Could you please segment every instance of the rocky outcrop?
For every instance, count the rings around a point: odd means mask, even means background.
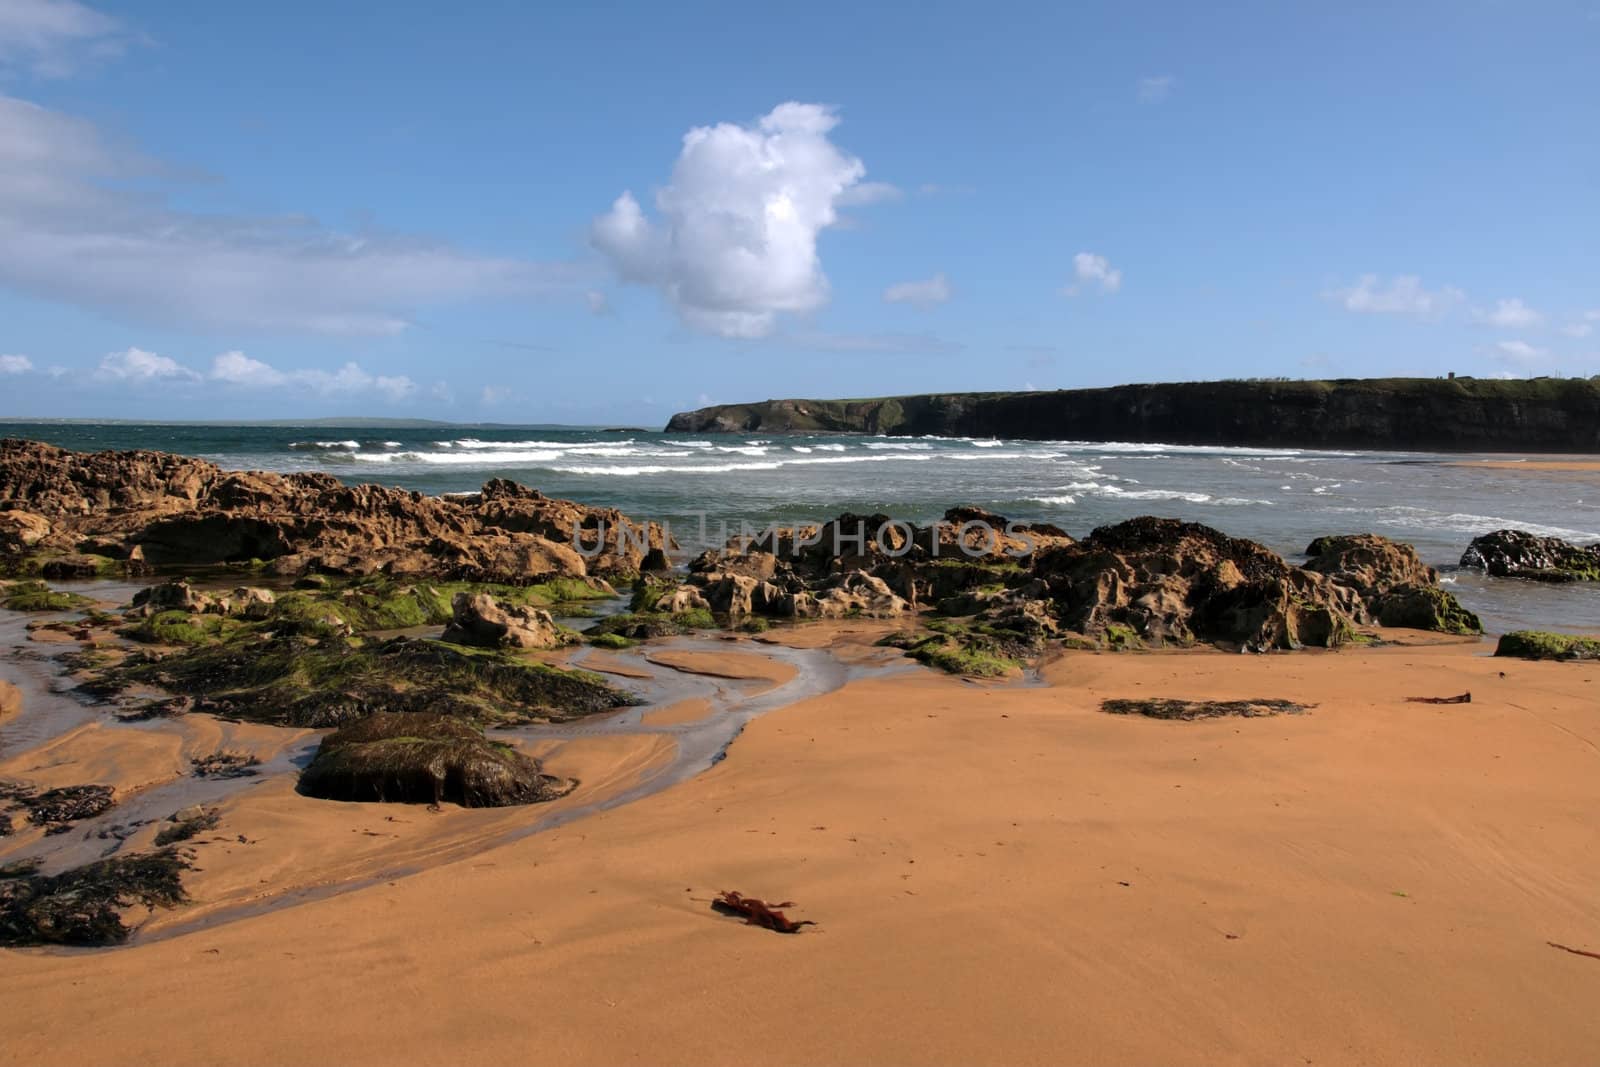
[[[1352,635],[1352,625],[1365,617],[1362,604],[1356,592],[1318,573],[1292,566],[1260,544],[1227,536],[1203,525],[1168,519],[1140,518],[1094,530],[1087,539],[1040,554],[1033,567],[1063,628],[1083,634],[1129,633],[1140,643],[1158,646],[1216,642],[1250,651],[1340,645]]]
[[[1354,637],[1355,627],[1376,624],[1462,633],[1480,633],[1479,621],[1437,585],[1437,576],[1409,546],[1369,534],[1320,538],[1310,547],[1306,566],[1294,566],[1261,545],[1198,524],[1148,517],[1099,528],[1078,542],[1056,527],[1014,523],[978,508],[953,508],[941,522],[923,528],[882,516],[845,515],[817,527],[774,530],[761,537],[738,538],[693,560],[682,584],[645,588],[636,606],[664,613],[703,605],[734,620],[750,615],[802,618],[895,617],[926,608],[967,622],[938,629],[944,645],[931,651],[958,659],[951,643],[977,643],[992,660],[1037,652],[1050,640],[1088,640],[1103,647],[1215,644],[1252,651],[1338,645]]]
[[[1412,546],[1370,534],[1319,537],[1307,547],[1305,568],[1326,575],[1339,584],[1350,587],[1360,595],[1370,621],[1389,626],[1465,634],[1482,633],[1481,621],[1438,586],[1438,572],[1422,563]]]
[[[552,577],[636,573],[650,549],[668,549],[659,525],[634,523],[615,509],[591,507],[555,498],[506,480],[491,481],[477,494],[446,499],[379,485],[348,486],[323,473],[228,472],[204,460],[146,451],[78,453],[35,442],[4,440],[0,446],[0,567],[16,568],[26,558],[73,572],[63,577],[105,572],[107,566],[192,565],[263,561],[279,574],[321,572],[342,575],[373,574],[524,583]]]
[[[440,639],[456,644],[492,648],[547,649],[570,643],[574,636],[558,626],[549,611],[527,606],[498,602],[490,594],[462,592],[455,594],[453,602],[453,618]]]
[[[482,730],[459,718],[421,713],[377,713],[339,729],[323,739],[315,757],[302,773],[298,788],[304,795],[342,801],[440,804],[448,801],[467,807],[491,807],[535,803],[555,799],[571,791],[577,782],[544,774],[538,761],[507,745],[490,742]]]
[[[1239,381],[1154,384],[1052,392],[927,394],[864,400],[780,400],[710,407],[672,416],[669,432],[841,432],[874,434],[1003,437],[1015,439],[1153,442],[1181,444],[1506,451],[1600,452],[1600,379],[1487,380],[1452,378],[1313,381]]]
[[[1551,582],[1600,581],[1600,544],[1581,546],[1553,537],[1543,537],[1524,531],[1507,528],[1474,538],[1460,560],[1461,567],[1480,569],[1495,577],[1509,577]]]

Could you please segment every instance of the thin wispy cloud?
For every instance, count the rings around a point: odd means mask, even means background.
[[[692,330],[728,337],[755,338],[772,334],[780,314],[810,312],[826,304],[830,290],[816,249],[820,232],[838,223],[838,207],[848,204],[867,171],[861,160],[840,150],[828,137],[839,120],[831,109],[818,104],[783,103],[751,125],[724,123],[689,130],[669,182],[656,193],[652,218],[627,191],[591,226],[591,240],[624,281],[656,287]]]
[[[1087,289],[1097,289],[1103,293],[1114,293],[1120,290],[1122,279],[1122,271],[1112,266],[1105,256],[1091,252],[1079,252],[1073,257],[1073,281],[1063,288],[1064,295],[1075,296]]]
[[[925,310],[948,301],[952,295],[952,290],[947,278],[942,272],[926,280],[910,281],[894,284],[886,288],[882,297],[885,302],[909,304]]]
[[[1137,88],[1138,98],[1142,103],[1157,103],[1166,99],[1177,84],[1177,79],[1172,75],[1163,75],[1140,77]]]
[[[72,0],[0,0],[0,73],[9,68],[21,69],[43,77],[62,77],[71,73],[85,62],[120,54],[134,37],[119,20]]]
[[[1518,363],[1529,363],[1541,360],[1548,355],[1548,351],[1521,340],[1498,341],[1494,347],[1497,354],[1504,359]]]
[[[159,166],[108,141],[91,123],[0,94],[0,273],[0,287],[158,325],[350,335],[384,335],[402,332],[415,309],[436,303],[495,297],[525,297],[569,282],[570,269],[505,258],[478,256],[418,237],[384,233],[348,233],[330,230],[309,219],[205,215],[166,207],[159,196],[120,190],[114,183],[132,177],[149,177]]]
[[[1375,273],[1361,276],[1354,285],[1329,290],[1323,296],[1339,303],[1347,310],[1355,313],[1405,315],[1428,318],[1440,316],[1463,300],[1466,294],[1450,285],[1428,290],[1417,275],[1398,275],[1385,285]]]
[[[1544,315],[1530,307],[1520,298],[1499,299],[1491,309],[1475,309],[1473,316],[1474,321],[1494,327],[1512,329],[1523,329],[1540,325],[1544,320]]]
[[[21,374],[31,372],[34,368],[32,361],[28,356],[16,354],[5,354],[0,356],[0,374],[7,375]]]

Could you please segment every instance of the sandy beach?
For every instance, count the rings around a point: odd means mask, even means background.
[[[8,1016],[4,1063],[335,1061],[339,1062],[792,1063],[1417,1063],[1590,1062],[1600,1037],[1600,961],[1550,945],[1600,952],[1600,848],[1592,829],[1600,794],[1600,665],[1496,660],[1486,643],[1417,635],[1398,647],[1248,657],[1213,651],[1140,654],[1065,653],[1031,682],[972,683],[919,668],[866,677],[753,720],[717,767],[648,798],[433,866],[429,842],[530,813],[330,804],[273,785],[232,803],[221,829],[251,843],[201,846],[192,910],[245,876],[329,863],[329,878],[356,878],[406,859],[424,869],[337,895],[107,952],[0,951],[0,986]],[[1101,699],[1158,696],[1200,699],[1285,698],[1316,706],[1303,715],[1172,723],[1100,712]],[[819,923],[790,938],[714,914],[707,904],[719,889],[798,902],[789,914]],[[636,742],[599,742],[567,751],[556,773],[629,776],[653,757]],[[833,644],[844,659],[876,660],[871,627],[794,630],[796,645]],[[681,667],[743,678],[784,675],[752,667],[766,645],[744,640],[726,661],[680,658]],[[1403,700],[1467,692],[1472,704],[1437,706]]]
[[[1459,467],[1543,473],[1587,474],[1600,475],[1600,459],[1588,457],[1542,458],[1504,458],[1457,461],[1450,465]]]

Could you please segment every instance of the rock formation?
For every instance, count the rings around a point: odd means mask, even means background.
[[[954,508],[942,522],[921,528],[883,516],[844,515],[820,527],[775,530],[759,538],[737,539],[692,561],[688,577],[679,585],[646,587],[637,606],[669,613],[703,605],[734,620],[751,615],[800,618],[904,615],[922,607],[969,620],[961,631],[946,624],[937,631],[952,641],[981,639],[986,651],[1000,657],[1040,649],[1047,640],[1075,636],[1111,647],[1216,644],[1253,651],[1342,644],[1361,626],[1375,623],[1467,634],[1481,632],[1479,620],[1455,601],[1411,547],[1368,534],[1320,538],[1308,549],[1308,564],[1297,568],[1258,543],[1230,537],[1203,525],[1146,517],[1099,528],[1077,542],[1056,527],[1014,523],[979,508]],[[922,651],[954,655],[951,648]]]
[[[371,574],[524,583],[552,577],[636,573],[650,548],[667,549],[657,524],[636,524],[617,511],[558,500],[507,480],[490,481],[478,494],[445,499],[378,485],[347,486],[330,476],[315,472],[287,474],[225,471],[208,461],[148,451],[77,453],[36,442],[0,440],[0,567],[14,569],[33,560],[47,577],[86,577],[118,568],[264,561],[277,573]]]
[[[570,643],[575,637],[557,625],[549,611],[522,605],[499,603],[490,594],[463,592],[455,594],[453,602],[453,618],[440,639],[450,643],[492,648],[547,649]]]
[[[1525,531],[1506,529],[1475,537],[1461,558],[1460,566],[1485,570],[1491,576],[1520,578],[1549,582],[1600,581],[1600,544],[1579,546],[1557,538],[1539,536]]]

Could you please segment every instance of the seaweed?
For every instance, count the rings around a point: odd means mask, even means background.
[[[1225,701],[1203,701],[1172,699],[1108,699],[1101,702],[1101,710],[1112,714],[1129,715],[1136,714],[1163,720],[1189,721],[1227,716],[1258,717],[1282,714],[1299,714],[1308,710],[1310,706],[1283,699],[1260,699]]]
[[[131,932],[121,913],[132,906],[173,907],[188,900],[181,881],[182,872],[192,868],[188,855],[178,850],[169,848],[153,852],[115,856],[53,875],[39,875],[35,870],[19,870],[0,879],[0,946],[17,947],[47,944],[86,946],[116,945],[125,942]]]

